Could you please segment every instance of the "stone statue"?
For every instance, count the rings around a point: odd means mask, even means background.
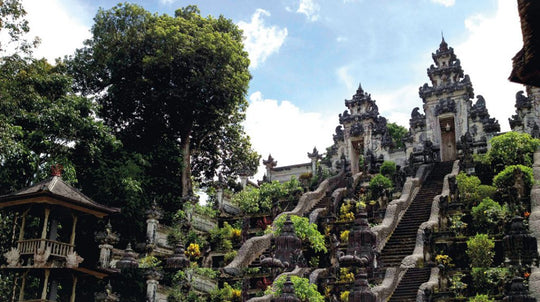
[[[39,248],[34,254],[34,267],[42,267],[46,264],[51,253],[51,248],[49,247],[46,248],[42,247],[43,248]]]
[[[8,263],[8,267],[17,267],[21,264],[19,263],[20,257],[20,253],[18,249],[14,247],[12,247],[11,250],[3,254],[6,259],[7,263]]]
[[[82,263],[84,260],[84,258],[80,257],[76,252],[72,252],[66,256],[66,267],[69,268],[77,268],[81,262]]]

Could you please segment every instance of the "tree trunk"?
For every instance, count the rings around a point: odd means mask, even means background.
[[[192,195],[193,192],[191,178],[190,150],[190,135],[191,131],[187,131],[181,138],[181,142],[182,162],[183,163],[182,168],[182,198],[187,196]]]

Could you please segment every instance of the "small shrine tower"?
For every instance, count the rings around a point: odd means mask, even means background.
[[[54,165],[52,169],[52,177],[22,190],[6,195],[0,196],[0,210],[9,211],[14,214],[13,247],[4,255],[8,262],[2,269],[18,273],[19,278],[15,280],[14,298],[18,301],[76,301],[77,285],[79,279],[91,276],[101,279],[107,276],[109,271],[97,268],[97,263],[85,263],[83,256],[95,254],[100,254],[97,247],[93,250],[88,248],[88,238],[78,238],[77,234],[81,229],[81,222],[92,221],[92,217],[101,219],[111,214],[120,212],[119,208],[113,208],[98,204],[62,180],[61,175],[62,165]],[[85,242],[84,250],[77,250],[76,242]],[[84,301],[88,301],[89,297],[81,297]]]

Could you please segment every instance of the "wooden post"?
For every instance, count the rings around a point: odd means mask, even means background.
[[[77,276],[73,276],[73,281],[71,297],[70,298],[70,302],[75,302],[76,294],[76,287],[78,279]]]
[[[51,270],[47,269],[45,271],[45,279],[43,285],[42,293],[41,296],[41,300],[46,300],[47,298],[47,293],[48,281],[50,273],[50,271]]]
[[[22,281],[20,290],[19,295],[19,301],[24,301],[24,292],[26,280],[26,277],[28,273],[28,271],[27,271],[23,274],[22,279]]]
[[[49,220],[50,210],[49,208],[45,208],[44,215],[44,221],[42,230],[41,239],[46,239],[47,232],[48,218]]]
[[[72,231],[70,239],[70,244],[73,245],[74,245],[74,243],[76,235],[76,227],[78,219],[78,216],[76,214],[72,214],[73,220]]]

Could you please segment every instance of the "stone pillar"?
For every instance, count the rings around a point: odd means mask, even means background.
[[[147,244],[152,245],[156,244],[156,236],[157,230],[159,223],[158,219],[162,218],[162,214],[160,210],[157,205],[157,202],[154,200],[152,204],[150,209],[146,211],[147,217],[147,222],[146,220],[147,226],[146,234],[147,236]]]
[[[73,245],[74,245],[75,240],[76,236],[76,224],[77,226],[78,217],[74,214],[72,214],[73,220],[72,226],[72,230],[70,238],[70,244]]]
[[[78,278],[75,274],[73,277],[73,279],[72,290],[70,298],[70,302],[75,302],[76,296],[76,288],[78,280]]]
[[[119,238],[118,234],[114,233],[111,225],[109,221],[106,226],[104,231],[97,233],[95,239],[100,243],[99,247],[100,249],[99,266],[102,268],[110,268],[110,263],[113,246],[115,244],[118,242]]]
[[[314,147],[312,152],[310,153],[308,152],[307,154],[311,161],[312,174],[315,175],[317,172],[317,163],[322,157],[319,153],[316,147]]]
[[[147,290],[146,297],[148,302],[157,302],[157,292],[159,283],[159,279],[161,279],[161,274],[154,270],[150,270],[146,275],[147,280],[146,282],[147,286]]]

